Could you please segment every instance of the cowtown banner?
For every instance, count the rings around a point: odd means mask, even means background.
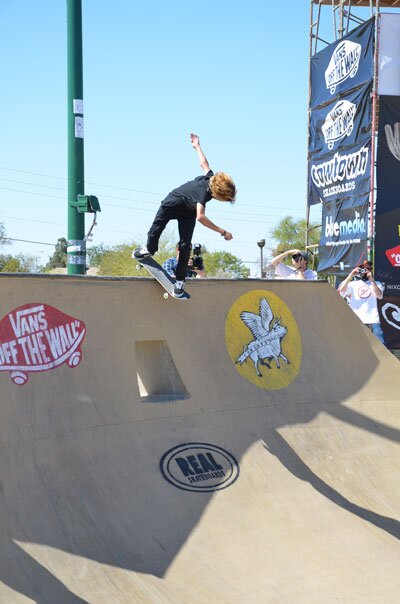
[[[323,204],[322,215],[322,232],[319,244],[319,260],[318,271],[324,273],[347,274],[357,265],[367,258],[368,215],[369,195],[367,194],[358,198],[350,198]]]
[[[380,96],[377,162],[377,193],[375,227],[375,272],[376,278],[385,283],[385,296],[400,296],[400,190],[399,186],[400,180],[400,97],[390,96]]]
[[[311,158],[309,162],[308,189],[308,204],[312,205],[322,202],[340,201],[344,198],[351,198],[355,199],[359,196],[369,193],[370,187],[370,161],[371,135],[349,147],[343,149],[339,146],[337,150],[333,149],[331,153],[319,157]]]
[[[374,17],[353,30],[339,41],[329,45],[311,58],[311,88],[310,107],[314,108],[331,100],[336,96],[356,87],[363,83],[372,81],[373,77],[374,27]]]

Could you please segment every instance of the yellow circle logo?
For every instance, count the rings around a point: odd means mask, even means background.
[[[226,320],[225,329],[225,339],[229,354],[239,373],[249,381],[261,388],[275,390],[287,387],[296,377],[300,369],[302,354],[301,336],[296,322],[289,308],[283,300],[276,295],[266,290],[255,290],[241,296],[231,307]]]

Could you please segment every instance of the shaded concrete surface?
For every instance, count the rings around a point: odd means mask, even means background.
[[[72,368],[66,363],[43,372],[29,372],[27,384],[15,385],[9,371],[0,371],[0,602],[52,604],[211,604],[397,604],[399,596],[400,426],[400,378],[398,361],[370,334],[327,283],[297,283],[282,281],[198,281],[189,285],[190,303],[163,299],[160,286],[148,279],[120,280],[78,277],[0,276],[0,319],[24,305],[47,305],[86,324],[80,364]],[[203,492],[184,490],[167,481],[159,469],[164,453],[185,443],[208,443],[224,449],[236,459],[241,470],[236,481],[222,490]],[[228,321],[233,305],[247,304],[251,297],[282,303],[281,325],[292,324],[280,347],[288,362],[265,357],[259,378],[249,358],[241,366],[231,357],[249,349],[253,336],[247,326],[248,341],[236,343],[240,329]],[[165,342],[186,394],[181,400],[167,395],[148,403],[138,379],[137,355],[143,342]],[[17,340],[46,327],[43,323],[28,326],[24,335],[13,314]],[[287,386],[273,389],[273,380],[291,374]],[[297,346],[286,344],[297,326]],[[6,340],[0,325],[0,344]]]

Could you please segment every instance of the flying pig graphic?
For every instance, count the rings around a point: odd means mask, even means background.
[[[254,364],[255,370],[258,376],[262,377],[259,367],[259,363],[271,369],[270,361],[275,360],[276,366],[280,370],[279,356],[288,364],[290,363],[289,359],[282,353],[281,342],[287,332],[287,328],[280,324],[280,320],[276,320],[270,307],[268,301],[264,298],[260,299],[259,314],[246,311],[241,312],[240,316],[245,325],[249,328],[255,339],[245,346],[242,354],[235,362],[241,365],[250,357]]]

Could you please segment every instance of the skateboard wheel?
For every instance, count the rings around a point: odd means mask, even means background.
[[[164,299],[168,299],[169,295],[166,291],[163,295],[163,297]]]
[[[139,264],[136,264],[136,268],[137,270],[141,270],[142,268],[143,267]]]

